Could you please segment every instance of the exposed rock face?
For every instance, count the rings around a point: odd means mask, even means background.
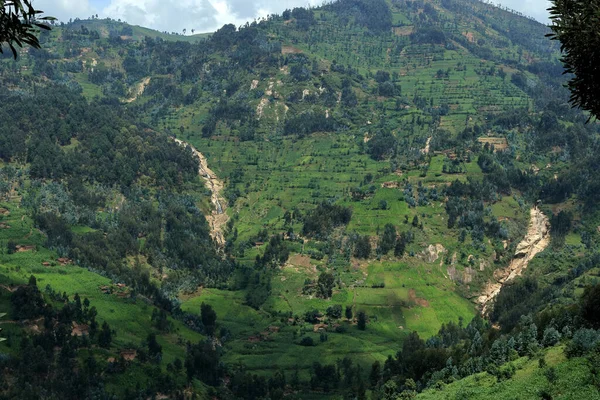
[[[481,308],[482,314],[486,314],[489,310],[490,305],[499,293],[503,285],[518,276],[520,276],[527,267],[530,261],[538,254],[546,249],[550,242],[550,226],[548,218],[538,208],[534,207],[530,212],[531,217],[528,231],[524,239],[518,245],[512,262],[506,269],[495,271],[494,276],[494,281],[487,284],[477,301]]]
[[[425,259],[428,263],[432,263],[438,260],[440,256],[440,254],[443,254],[447,252],[443,245],[439,244],[435,244],[437,245],[429,245],[427,249],[424,252],[424,257]]]
[[[425,148],[421,149],[421,153],[426,155],[430,153],[430,146],[432,138],[433,137],[429,137],[426,142]]]
[[[216,242],[222,246],[225,244],[225,239],[223,234],[223,230],[229,219],[228,215],[225,213],[226,203],[221,194],[223,190],[224,186],[223,182],[218,179],[214,172],[209,169],[206,157],[191,145],[178,139],[174,140],[182,146],[189,147],[195,155],[199,158],[200,162],[198,174],[207,182],[211,192],[211,201],[215,208],[210,215],[207,215],[206,218],[211,228],[211,235]]]

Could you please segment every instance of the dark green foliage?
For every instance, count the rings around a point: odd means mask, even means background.
[[[404,256],[406,250],[407,240],[406,236],[402,233],[399,238],[396,241],[394,248],[394,256],[400,258]]]
[[[0,137],[0,143],[11,142],[2,156],[4,160],[27,155],[27,159],[31,164],[31,177],[44,179],[51,178],[57,179],[71,177],[84,176],[92,182],[130,186],[141,177],[146,177],[157,184],[172,188],[181,187],[182,181],[196,178],[198,162],[189,150],[185,150],[165,136],[150,130],[143,131],[128,123],[135,118],[130,114],[124,118],[117,105],[106,102],[87,103],[84,98],[61,86],[51,86],[39,91],[36,96],[36,106],[39,114],[44,117],[32,121],[27,111],[28,98],[7,92],[0,95],[2,103],[10,106],[2,108],[0,125],[3,133]],[[68,145],[75,136],[79,142],[78,151],[67,151],[59,145]],[[20,131],[20,126],[30,126],[27,133]],[[30,138],[26,146],[24,140],[25,136]],[[48,130],[48,122],[53,128]],[[9,115],[12,121],[7,120]]]
[[[327,307],[326,314],[328,317],[336,319],[340,319],[342,316],[342,306],[338,304]]]
[[[339,0],[328,6],[330,8],[340,15],[346,18],[351,17],[355,17],[358,23],[364,26],[375,33],[381,34],[389,32],[392,26],[392,14],[388,4],[383,0]]]
[[[513,283],[505,287],[496,298],[493,309],[489,316],[491,321],[498,322],[508,332],[517,325],[521,315],[527,315],[532,309],[532,305],[538,300],[531,297],[539,288],[537,281],[533,278],[527,278],[517,280]]]
[[[365,330],[366,328],[367,321],[367,317],[364,311],[359,311],[357,315],[357,326],[359,330]]]
[[[304,219],[303,234],[309,236],[314,236],[318,238],[323,238],[335,228],[343,225],[347,225],[350,221],[352,216],[352,212],[350,208],[326,203],[322,203],[306,215]]]
[[[168,319],[167,312],[162,309],[160,310],[154,309],[151,319],[154,324],[156,328],[163,332],[169,332],[172,328],[172,323]]]
[[[358,99],[356,95],[356,94],[352,88],[348,86],[349,87],[344,87],[342,90],[342,96],[341,100],[343,105],[346,107],[356,107],[358,104]]]
[[[598,328],[600,327],[600,285],[595,285],[586,288],[581,298],[580,302],[581,316],[593,326]]]
[[[378,70],[375,75],[375,79],[378,83],[382,83],[386,82],[390,80],[390,76],[389,72],[380,70]]]
[[[282,236],[280,235],[275,235],[270,239],[268,244],[262,257],[257,257],[255,265],[255,268],[269,267],[274,268],[278,267],[283,266],[288,259],[290,253]]]
[[[320,312],[318,310],[314,309],[313,310],[307,311],[304,316],[304,319],[306,322],[315,324],[319,322],[319,318],[322,316]]]
[[[411,41],[416,44],[435,44],[442,45],[446,43],[446,37],[444,33],[441,29],[433,27],[421,27],[411,34]]]
[[[346,306],[345,311],[345,316],[347,320],[351,320],[353,316],[353,313],[352,306]]]
[[[201,318],[206,334],[210,336],[214,333],[216,327],[217,313],[213,310],[212,306],[203,302],[201,305]]]
[[[354,253],[353,253],[356,258],[367,259],[370,257],[371,252],[371,248],[370,237],[365,235],[366,236],[359,236],[356,240],[354,249]]]
[[[310,337],[308,336],[304,336],[300,341],[299,343],[301,346],[310,347],[314,346],[314,340]]]
[[[205,341],[197,344],[188,346],[188,350],[186,354],[185,365],[188,378],[190,380],[195,377],[208,385],[215,386],[219,385],[219,380],[223,373],[223,368],[220,362],[220,356],[216,348],[213,346],[212,341]]]
[[[269,297],[271,293],[271,278],[268,272],[258,273],[260,272],[256,272],[250,275],[250,281],[248,285],[248,289],[246,293],[246,302],[251,308],[259,309]]]
[[[371,385],[371,387],[375,387],[379,382],[381,378],[381,364],[379,361],[375,361],[372,365],[371,372],[370,371],[369,381]]]
[[[326,118],[325,112],[321,110],[309,110],[296,116],[287,119],[284,128],[284,132],[286,135],[290,135],[294,134],[301,138],[316,132],[331,132],[335,130],[335,121],[331,118]]]
[[[317,295],[322,298],[326,299],[332,297],[332,291],[335,286],[335,280],[334,276],[330,273],[326,272],[322,272],[319,276],[318,280]]]
[[[391,224],[386,224],[383,231],[380,236],[377,250],[378,254],[385,255],[394,248],[396,241],[396,228]]]
[[[582,328],[575,332],[572,339],[567,346],[565,353],[570,357],[576,357],[581,356],[585,354],[596,347],[600,344],[600,333],[593,329]]]
[[[44,303],[44,327],[41,333],[23,336],[14,355],[1,359],[0,364],[4,372],[1,379],[4,384],[10,380],[11,384],[3,387],[3,395],[9,398],[32,399],[48,397],[75,400],[85,398],[112,398],[104,390],[105,376],[93,356],[85,356],[79,359],[91,343],[85,338],[79,338],[71,335],[72,323],[76,321],[80,323],[87,322],[86,318],[95,318],[94,307],[88,309],[90,302],[85,298],[82,306],[79,296],[75,295],[73,303],[47,286],[46,293],[51,299],[64,303],[63,308],[55,309]],[[35,279],[31,278],[30,285],[35,284]]]
[[[159,363],[162,357],[162,346],[157,342],[156,338],[156,334],[152,333],[150,333],[147,338],[146,340],[148,351],[148,353],[149,357]]]
[[[27,285],[21,286],[11,294],[11,301],[13,308],[13,312],[16,319],[33,319],[41,315],[44,311],[45,303],[41,294],[37,286],[36,280],[34,276],[31,276]]]
[[[551,231],[552,235],[562,236],[563,237],[570,231],[572,222],[572,216],[568,211],[561,210],[558,214],[552,215],[551,222]]]
[[[575,75],[568,83],[571,94],[571,100],[572,104],[592,113],[596,117],[600,116],[600,79],[597,68],[600,63],[600,56],[595,52],[590,52],[589,48],[600,48],[600,27],[597,20],[598,14],[598,2],[594,0],[553,0],[550,10],[552,23],[550,27],[554,33],[549,35],[551,39],[560,41],[563,54],[562,62],[564,63],[566,73]]]
[[[102,325],[101,329],[98,336],[98,345],[101,347],[105,348],[109,348],[111,344],[112,340],[112,332],[108,323],[105,321]]]
[[[339,377],[336,370],[335,365],[322,365],[318,362],[313,363],[313,369],[311,373],[311,388],[314,390],[320,388],[327,392],[331,390],[336,388],[339,382]]]
[[[395,137],[391,133],[385,132],[378,132],[374,137],[370,139],[367,145],[367,153],[375,160],[381,160],[385,159],[394,155],[396,151],[397,141]]]

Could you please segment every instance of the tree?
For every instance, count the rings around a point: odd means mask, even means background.
[[[327,308],[326,312],[327,316],[331,318],[338,319],[342,317],[342,306],[338,304],[331,306]]]
[[[419,219],[417,215],[415,215],[412,221],[412,223],[413,227],[417,227],[419,224]]]
[[[353,316],[352,306],[346,306],[345,312],[345,316],[347,320],[351,320]]]
[[[600,283],[598,285],[587,287],[584,292],[580,300],[580,304],[581,316],[593,326],[596,328],[600,327]]]
[[[212,335],[215,329],[217,316],[216,312],[213,310],[212,306],[203,302],[201,305],[201,319],[206,331],[207,335]]]
[[[44,12],[33,8],[32,0],[0,0],[0,44],[7,43],[11,50],[15,59],[17,58],[17,51],[14,44],[20,47],[26,44],[34,48],[40,48],[39,39],[34,35],[39,31],[38,28],[50,31],[51,27],[44,23],[56,20],[52,17],[37,17]],[[0,53],[3,53],[2,47],[0,45]]]
[[[152,333],[150,333],[147,338],[148,353],[150,357],[159,362],[162,356],[162,346],[157,342],[156,338],[156,334]]]
[[[369,378],[370,382],[372,388],[376,387],[378,383],[381,378],[381,364],[379,361],[375,361],[372,365],[370,376]]]
[[[385,225],[384,230],[380,238],[378,245],[378,253],[384,255],[388,253],[389,251],[393,249],[396,241],[396,230],[393,225],[389,223]]]
[[[366,328],[367,319],[366,315],[364,311],[359,311],[357,319],[357,325],[358,329],[363,330],[367,329]]]
[[[600,63],[600,53],[589,49],[600,49],[600,24],[598,24],[600,0],[552,0],[553,6],[549,9],[551,16],[552,23],[550,27],[553,33],[548,35],[551,39],[560,41],[563,54],[562,61],[565,67],[565,72],[575,76],[568,82],[568,87],[571,92],[571,99],[572,104],[592,113],[596,117],[600,116],[600,75],[597,70]]]
[[[335,278],[331,273],[323,272],[319,276],[318,281],[318,285],[319,297],[326,298],[330,298],[332,295],[332,291],[335,284]]]
[[[404,235],[402,234],[396,241],[396,243],[394,249],[394,255],[399,258],[403,257],[405,253],[406,247],[406,240]]]
[[[98,345],[101,347],[105,348],[109,348],[112,341],[112,333],[109,325],[106,321],[102,323],[102,327],[100,333],[98,337]]]
[[[370,238],[366,236],[359,236],[356,241],[353,255],[357,258],[365,259],[369,258],[371,253],[371,249]]]

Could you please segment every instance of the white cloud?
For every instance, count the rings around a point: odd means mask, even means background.
[[[241,25],[247,21],[274,13],[280,13],[287,8],[321,4],[323,0],[283,0],[279,1],[267,0],[182,0],[178,1],[150,0],[110,0],[110,4],[103,9],[100,15],[124,20],[131,24],[140,25],[163,31],[180,31],[185,28],[189,31],[193,29],[199,32],[216,30],[225,24],[230,23]]]
[[[239,26],[250,20],[274,13],[279,13],[288,8],[307,6],[319,6],[324,0],[34,0],[36,7],[43,10],[49,15],[53,15],[64,21],[77,17],[84,18],[97,13],[102,17],[109,17],[126,21],[131,24],[144,26],[162,31],[180,31],[185,28],[190,32],[192,28],[199,32],[213,31],[225,24],[232,23]],[[549,0],[492,0],[531,16],[541,21],[547,20],[548,14],[546,10],[549,6]]]
[[[93,8],[88,0],[34,0],[33,4],[36,9],[44,11],[45,15],[50,15],[57,18],[62,21],[67,21],[71,18],[86,18],[95,13],[95,9]]]
[[[126,21],[131,24],[144,26],[163,31],[179,31],[184,28],[202,30],[203,27],[215,27],[217,23],[216,18],[220,13],[213,6],[209,0],[183,0],[175,1],[153,0],[111,0],[110,4],[102,10],[101,15]]]
[[[535,18],[541,22],[546,22],[548,18],[548,14],[547,10],[550,6],[550,1],[546,0],[502,0],[498,2],[503,5],[521,12],[526,15],[531,16]]]

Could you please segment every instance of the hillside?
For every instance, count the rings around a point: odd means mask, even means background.
[[[188,396],[190,392],[222,398],[336,397],[367,392],[378,397],[392,380],[400,393],[409,378],[426,399],[470,393],[472,383],[490,379],[481,375],[495,341],[523,329],[521,316],[531,314],[540,344],[552,322],[546,313],[572,313],[572,320],[559,322],[573,331],[585,327],[575,307],[585,287],[596,283],[600,216],[597,210],[599,125],[569,106],[556,44],[544,38],[549,29],[535,21],[475,0],[344,0],[310,10],[300,8],[237,28],[229,24],[211,35],[170,35],[110,20],[83,20],[60,26],[41,36],[42,50],[24,50],[17,61],[0,59],[0,80],[5,88],[0,109],[1,213],[0,302],[18,322],[12,293],[19,287],[39,303],[21,322],[4,326],[10,338],[0,351],[16,356],[19,339],[30,331],[49,337],[56,328],[37,322],[51,305],[62,325],[93,325],[89,311],[63,316],[58,311],[85,297],[96,308],[99,327],[104,320],[116,331],[107,347],[96,335],[86,344],[72,342],[74,362],[95,359],[100,391],[119,396]],[[397,356],[417,332],[430,363],[407,372]],[[519,370],[509,386],[518,391],[540,375],[530,372],[539,353],[515,348]],[[442,388],[432,378],[476,333],[485,338],[482,347],[459,360],[460,372],[439,378]],[[561,358],[569,337],[543,347],[562,374],[581,361]],[[434,339],[456,323],[466,330],[438,348]],[[399,370],[369,381],[371,369],[396,362]],[[483,312],[492,324],[467,328]],[[462,369],[471,356],[481,357],[482,366]],[[142,356],[116,363],[125,349]],[[41,299],[35,293],[29,276],[34,275]],[[35,101],[35,114],[26,112]]]

